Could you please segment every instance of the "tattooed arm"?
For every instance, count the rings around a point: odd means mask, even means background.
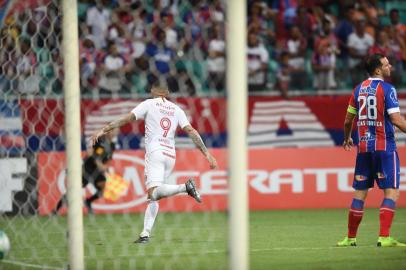
[[[210,154],[205,145],[200,135],[192,126],[188,125],[183,128],[183,129],[188,135],[192,140],[196,146],[202,153],[206,158],[210,165],[210,168],[213,169],[217,168],[217,162],[215,158]]]
[[[117,120],[111,122],[105,126],[100,130],[95,133],[91,138],[92,144],[94,145],[99,139],[101,137],[113,130],[113,129],[118,128],[136,119],[135,115],[132,113],[130,113]]]

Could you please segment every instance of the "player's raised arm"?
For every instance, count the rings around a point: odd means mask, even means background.
[[[210,165],[210,168],[213,169],[217,168],[217,162],[215,158],[210,154],[205,145],[200,135],[191,125],[188,125],[183,128],[183,129],[188,135],[192,140],[196,146],[202,153],[206,158]]]
[[[132,113],[130,113],[118,119],[113,121],[106,125],[100,130],[95,133],[91,138],[92,144],[94,145],[99,139],[101,137],[113,130],[113,129],[118,128],[136,119],[135,115]]]

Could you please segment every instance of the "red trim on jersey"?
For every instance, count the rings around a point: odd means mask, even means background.
[[[168,145],[162,144],[159,145],[170,149],[174,149],[174,148]]]
[[[162,154],[166,156],[171,158],[175,159],[177,158],[173,155],[171,155],[165,152],[162,152]]]
[[[385,102],[384,91],[381,83],[379,83],[377,89],[376,95],[377,105],[377,117],[376,122],[382,122],[382,126],[376,126],[375,129],[376,136],[375,143],[375,150],[378,151],[385,151],[386,149],[386,143],[385,122]]]
[[[372,80],[366,79],[368,80],[364,80],[361,85],[361,88],[363,88],[367,87],[371,84]]]
[[[359,144],[359,153],[362,153],[367,152],[367,141],[365,140],[361,140],[361,138],[367,134],[368,130],[369,129],[367,125],[362,125],[358,126],[358,138],[360,139]],[[358,114],[358,118],[359,116],[360,111]],[[360,110],[359,107],[358,110]],[[360,94],[359,96],[361,96]]]

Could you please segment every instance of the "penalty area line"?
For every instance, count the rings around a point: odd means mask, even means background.
[[[303,251],[324,250],[329,250],[342,249],[342,250],[346,249],[345,247],[327,246],[323,247],[277,247],[273,248],[253,249],[249,250],[249,253],[272,252],[273,251]],[[225,250],[208,250],[210,251],[194,252],[182,252],[182,255],[186,255],[207,254],[218,254],[225,253],[225,254],[229,251]],[[173,256],[174,254],[175,253],[170,253],[164,252],[166,253],[162,253],[148,254],[148,256]],[[350,248],[359,249],[378,248],[377,246],[373,245],[365,245],[367,246],[362,246],[352,247]]]
[[[249,253],[256,253],[278,251],[297,251],[330,250],[361,249],[381,249],[375,245],[364,245],[366,246],[346,247],[327,246],[323,247],[280,247],[257,249],[253,249],[249,250]],[[94,260],[101,261],[119,259],[123,259],[130,258],[130,260],[141,257],[145,257],[145,254],[122,254],[112,257],[106,256],[97,258],[89,256],[84,256],[84,260]],[[187,255],[193,255],[216,254],[226,254],[228,253],[227,249],[217,250],[196,251],[182,252],[182,256]],[[150,253],[147,255],[151,257],[162,256],[173,256],[177,254],[176,252],[156,252]],[[24,266],[28,266],[45,269],[65,270],[67,268],[59,268],[55,267],[38,265],[22,264]],[[37,257],[38,260],[44,259],[49,257]],[[10,263],[19,264],[19,262],[7,261]],[[64,259],[62,258],[53,258],[56,259]],[[6,261],[2,260],[4,262]]]
[[[60,270],[64,270],[65,268],[56,267],[44,265],[40,265],[27,263],[17,261],[5,260],[4,259],[0,262],[3,263],[15,265],[26,267],[28,267],[40,269],[45,269]]]

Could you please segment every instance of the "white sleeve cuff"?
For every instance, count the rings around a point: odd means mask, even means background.
[[[400,112],[400,111],[399,107],[394,107],[396,108],[391,108],[387,110],[388,114],[390,115],[391,114]]]
[[[134,109],[130,111],[132,112],[131,113],[135,116],[138,121],[139,119],[137,117],[136,110]]]

